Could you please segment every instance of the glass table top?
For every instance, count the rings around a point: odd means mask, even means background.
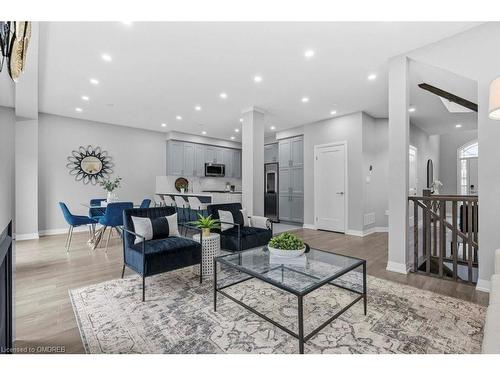
[[[311,248],[309,252],[295,258],[287,258],[274,256],[267,250],[266,246],[217,257],[217,261],[245,273],[294,293],[302,294],[342,276],[345,280],[344,274],[362,265],[365,261],[361,259],[342,255]],[[361,272],[354,272],[358,274],[351,277],[351,283],[347,279],[348,284],[359,284]]]

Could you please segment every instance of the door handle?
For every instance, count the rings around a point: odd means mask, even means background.
[[[344,195],[344,192],[337,192],[336,194],[340,195]]]

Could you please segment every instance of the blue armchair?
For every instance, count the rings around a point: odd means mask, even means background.
[[[103,226],[102,234],[104,235],[107,227],[110,227],[106,243],[105,251],[107,251],[108,246],[112,230],[114,228],[116,229],[123,225],[123,210],[133,208],[133,202],[117,202],[115,203],[109,203],[106,208],[104,215],[100,217],[98,222]]]
[[[151,204],[151,199],[146,199],[148,198],[144,199],[143,200],[141,203],[140,208],[149,208]]]
[[[126,209],[123,213],[123,225],[122,229],[124,234],[123,249],[124,264],[122,271],[122,278],[123,278],[126,266],[142,276],[142,301],[145,302],[145,277],[154,275],[165,272],[199,264],[200,268],[200,284],[202,281],[201,263],[202,253],[201,244],[189,238],[173,236],[161,239],[147,240],[135,233],[133,221],[131,217],[146,217],[152,219],[171,215],[176,213],[176,207],[156,207],[143,209],[139,208],[135,209]],[[142,238],[141,242],[134,244],[136,236]]]
[[[68,253],[69,252],[72,238],[73,230],[74,227],[85,225],[91,225],[96,224],[97,220],[86,216],[74,215],[70,212],[66,204],[62,202],[59,202],[59,205],[62,211],[64,217],[69,226],[70,226],[66,240],[65,247]]]
[[[272,237],[273,231],[272,222],[267,218],[259,216],[249,216],[252,226],[244,226],[243,216],[241,212],[242,207],[240,203],[230,203],[226,204],[214,204],[206,206],[208,213],[214,219],[220,220],[218,210],[230,211],[233,215],[234,227],[224,231],[217,229],[212,231],[220,234],[221,242],[221,248],[232,251],[239,251],[266,245]]]

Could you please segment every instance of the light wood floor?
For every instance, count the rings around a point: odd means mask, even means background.
[[[122,249],[120,240],[116,237],[111,240],[107,253],[101,248],[91,251],[86,243],[88,238],[86,233],[75,233],[70,254],[64,250],[65,235],[44,237],[38,240],[23,241],[16,244],[15,314],[16,346],[20,348],[43,346],[64,346],[67,353],[80,353],[84,351],[67,290],[121,277]],[[381,278],[409,285],[484,305],[488,303],[488,294],[476,291],[473,286],[451,282],[415,274],[402,275],[386,271],[387,253],[387,233],[377,233],[362,238],[306,229],[293,231],[313,247],[366,259],[368,274]]]

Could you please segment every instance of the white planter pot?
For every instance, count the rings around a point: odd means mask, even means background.
[[[110,203],[118,201],[118,197],[116,193],[114,192],[108,192],[107,195],[107,203]]]
[[[183,194],[185,193],[185,189],[183,188],[180,189],[182,195]]]
[[[268,249],[270,253],[274,256],[286,257],[287,258],[292,258],[301,256],[306,250],[306,249],[305,245],[302,249],[296,250],[287,250],[277,249],[272,247],[268,245]]]

